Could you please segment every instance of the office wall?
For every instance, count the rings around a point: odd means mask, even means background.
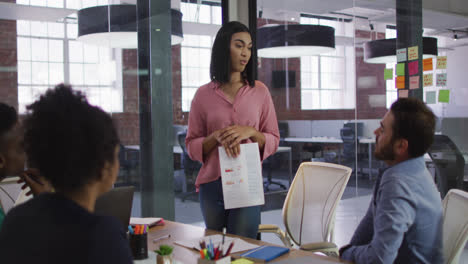
[[[288,137],[329,137],[340,138],[340,129],[343,128],[343,125],[348,122],[355,122],[354,119],[341,119],[337,120],[283,120],[288,123],[289,133]],[[380,125],[380,119],[362,119],[357,121],[363,123],[363,137],[374,137],[373,131]]]

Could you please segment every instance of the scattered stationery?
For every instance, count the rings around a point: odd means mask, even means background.
[[[224,244],[222,243],[223,235],[210,235],[212,236],[207,236],[201,239],[186,240],[180,241],[175,241],[174,243],[185,247],[199,251],[204,247],[207,248],[207,246],[212,244],[217,246],[221,245],[223,250],[222,252],[225,256],[228,252],[230,245],[232,245],[229,253],[234,253],[252,249],[258,247],[258,246],[247,242],[239,238],[235,238],[227,236],[226,235]]]
[[[265,203],[263,186],[263,182],[259,149],[258,143],[249,143],[247,144],[240,144],[240,154],[235,158],[227,156],[224,147],[219,147],[219,156],[224,203],[225,209],[229,209],[260,205]]]
[[[145,218],[131,217],[130,220],[130,225],[134,226],[137,225],[147,225],[150,227],[158,225],[164,225],[164,220],[161,218]]]
[[[148,233],[149,227],[148,225],[134,225],[136,226],[129,225],[128,228],[129,233],[133,235],[140,235]]]
[[[264,245],[251,250],[247,252],[240,255],[241,257],[246,258],[252,260],[256,262],[267,262],[276,258],[288,252],[291,249],[283,247],[271,246]]]

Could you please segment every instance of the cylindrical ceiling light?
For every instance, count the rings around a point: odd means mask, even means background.
[[[258,56],[268,58],[285,58],[305,56],[315,55],[330,52],[335,50],[335,41],[334,28],[328,26],[295,24],[293,25],[268,25],[258,28],[257,33],[257,40]]]
[[[117,48],[138,48],[137,25],[137,14],[136,5],[125,5],[110,5],[89,7],[78,11],[78,36],[77,40],[89,44]],[[182,26],[182,12],[171,8],[171,42],[173,46],[181,43],[183,39]]]
[[[369,41],[364,44],[364,61],[367,63],[379,64],[392,63],[397,63],[396,52],[396,38],[391,38],[389,39],[384,39]],[[423,37],[423,58],[434,57],[438,55],[437,40],[436,38],[428,37]]]

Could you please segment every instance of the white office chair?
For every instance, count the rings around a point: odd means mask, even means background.
[[[320,162],[304,162],[300,166],[291,185],[284,203],[282,212],[284,224],[286,228],[286,232],[282,231],[277,225],[259,225],[259,232],[275,233],[281,239],[285,246],[292,247],[291,240],[303,250],[322,252],[330,256],[338,256],[338,251],[337,246],[333,243],[334,239],[333,235],[335,215],[336,208],[341,198],[352,171],[351,168],[336,164]]]
[[[444,214],[443,225],[443,248],[445,259],[447,264],[458,264],[460,256],[468,239],[468,193],[464,191],[456,189],[451,189],[445,197],[443,201]]]

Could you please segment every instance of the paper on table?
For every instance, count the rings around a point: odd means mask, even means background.
[[[222,235],[210,235],[212,236],[207,236],[200,239],[196,239],[179,241],[175,241],[174,243],[185,247],[193,249],[200,250],[199,242],[204,240],[207,245],[212,242],[215,247],[221,245],[222,241]],[[252,249],[258,247],[258,245],[252,244],[245,241],[239,238],[235,238],[226,236],[223,248],[225,254],[231,242],[234,241],[233,249],[231,249],[231,253],[233,253]]]
[[[143,218],[131,217],[130,220],[130,225],[150,225],[148,226],[157,225],[160,221],[161,223],[162,218]]]
[[[219,147],[219,155],[223,193],[224,203],[225,209],[239,208],[264,204],[264,199],[263,180],[261,170],[260,157],[258,143],[240,144],[240,154],[237,158],[228,157],[225,151],[224,147]]]

